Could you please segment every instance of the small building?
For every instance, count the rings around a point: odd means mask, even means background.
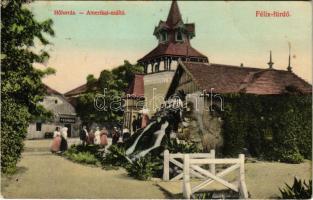
[[[46,94],[42,102],[39,102],[42,106],[53,114],[53,118],[50,122],[42,119],[38,119],[29,125],[27,132],[27,139],[37,139],[44,138],[50,135],[54,132],[56,127],[68,127],[68,137],[78,137],[80,128],[80,120],[77,116],[75,109],[67,100],[62,94],[46,85],[45,86],[46,90]]]
[[[212,106],[215,111],[222,111],[223,107],[223,96],[226,94],[244,94],[267,95],[281,95],[295,91],[302,94],[312,94],[312,86],[292,72],[289,64],[287,70],[278,70],[272,68],[272,64],[270,61],[270,67],[266,69],[227,65],[221,64],[190,62],[184,62],[180,61],[166,95],[166,99],[170,99],[177,91],[183,92],[186,96],[186,104],[191,107],[192,111],[186,117],[190,119],[190,127],[185,131],[182,128],[180,134],[190,136],[192,141],[200,143],[207,150],[221,147],[223,143],[223,138],[221,134],[222,121],[217,112],[212,112]]]
[[[139,74],[135,74],[135,75],[132,82],[129,87],[125,97],[124,98],[124,103],[123,107],[124,111],[123,122],[123,128],[124,128],[128,129],[132,134],[133,130],[133,121],[138,118],[139,113],[143,110],[145,102],[143,101],[145,100],[144,93],[144,75]]]

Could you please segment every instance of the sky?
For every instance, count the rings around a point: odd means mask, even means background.
[[[28,6],[39,22],[49,18],[54,21],[53,28],[56,36],[48,38],[52,44],[44,47],[36,45],[37,49],[43,48],[49,52],[50,58],[46,65],[35,64],[37,68],[51,67],[56,69],[56,74],[43,79],[46,84],[62,93],[64,93],[85,83],[88,74],[94,74],[97,78],[103,69],[111,69],[120,65],[126,60],[134,63],[157,46],[157,41],[153,34],[154,28],[160,20],[166,20],[170,6],[171,1],[120,1],[116,2],[106,1],[35,1]],[[272,51],[274,69],[286,69],[288,62],[288,43],[291,43],[291,64],[295,73],[312,84],[312,10],[310,2],[252,2],[206,1],[178,1],[179,6],[184,22],[195,23],[196,29],[196,35],[191,41],[192,46],[209,58],[209,62],[214,63],[236,65],[243,64],[248,67],[268,68],[269,52]],[[116,16],[86,15],[54,15],[54,10],[92,11],[103,10],[123,10],[125,15]],[[290,17],[256,17],[256,11],[280,12],[289,11]]]

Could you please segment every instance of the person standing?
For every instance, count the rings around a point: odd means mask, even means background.
[[[100,145],[100,131],[99,127],[96,127],[96,130],[94,134],[95,138],[94,136],[94,144]]]
[[[61,140],[60,151],[63,152],[67,150],[68,149],[67,136],[67,132],[68,128],[67,127],[63,127],[61,131]]]
[[[57,126],[55,132],[54,130],[53,140],[51,146],[51,152],[54,153],[58,152],[60,151],[61,141],[61,137],[60,128],[58,127]]]
[[[132,130],[134,134],[138,128],[138,119],[136,119],[136,116],[133,116],[132,129]]]
[[[149,118],[147,114],[145,112],[142,117],[141,124],[141,128],[145,128],[149,123]]]
[[[117,144],[118,141],[120,136],[118,130],[117,132],[117,128],[115,126],[112,131],[112,144]]]
[[[88,138],[88,134],[87,127],[86,128],[85,124],[80,132],[80,139],[83,146],[85,146],[86,143]]]
[[[108,132],[106,128],[107,127],[103,127],[103,128],[100,133],[100,144],[102,147],[106,147],[104,146],[108,145],[108,140],[107,135],[108,137]]]
[[[94,144],[94,140],[95,136],[93,131],[92,128],[88,134],[88,138],[87,143],[90,144]]]

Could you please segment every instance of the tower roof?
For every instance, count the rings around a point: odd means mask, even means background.
[[[130,85],[126,94],[127,94],[127,98],[144,98],[144,82],[143,75],[141,74],[135,74],[134,78]]]
[[[182,21],[182,19],[180,11],[176,0],[173,0],[171,6],[167,19],[166,24],[172,27],[173,26],[174,26],[180,21]]]
[[[160,41],[156,48],[152,50],[142,58],[138,60],[139,63],[144,64],[155,62],[155,59],[161,59],[165,57],[173,57],[176,59],[178,58],[199,60],[199,62],[208,62],[208,58],[204,55],[192,47],[189,40],[195,36],[195,23],[184,23],[178,6],[177,0],[173,0],[169,11],[168,16],[166,21],[161,20],[154,30],[154,34]],[[184,39],[180,40],[176,39],[178,31],[184,33]],[[165,32],[167,33],[166,38],[161,41],[160,37],[161,38],[165,37],[160,35]]]

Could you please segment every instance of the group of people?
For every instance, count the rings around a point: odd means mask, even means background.
[[[80,133],[80,138],[81,144],[85,146],[87,144],[95,144],[104,147],[108,145],[108,141],[109,133],[105,126],[100,131],[100,127],[96,127],[96,129],[88,131],[87,126],[83,125],[81,130]],[[68,148],[67,135],[68,128],[66,127],[56,127],[55,132],[54,130],[53,140],[51,146],[51,152],[56,153],[65,152]],[[112,144],[116,144],[125,142],[126,140],[130,138],[131,135],[128,129],[124,129],[122,134],[121,131],[116,127],[115,127],[111,130]],[[138,117],[133,123],[133,129],[134,133],[137,129],[143,128],[147,125],[148,121],[145,116],[141,117],[142,116],[138,116]]]
[[[56,128],[53,135],[53,139],[51,147],[51,152],[56,153],[63,152],[67,150],[68,148],[67,137],[68,133],[67,135],[68,128],[67,127],[63,127],[60,131],[60,127],[56,127]]]
[[[108,143],[108,131],[105,126],[104,128],[103,126],[101,132],[99,126],[98,128],[97,126],[95,131],[91,130],[89,133],[86,126],[83,126],[82,130],[80,132],[80,138],[81,142],[83,145],[90,144],[96,144],[105,147]]]

